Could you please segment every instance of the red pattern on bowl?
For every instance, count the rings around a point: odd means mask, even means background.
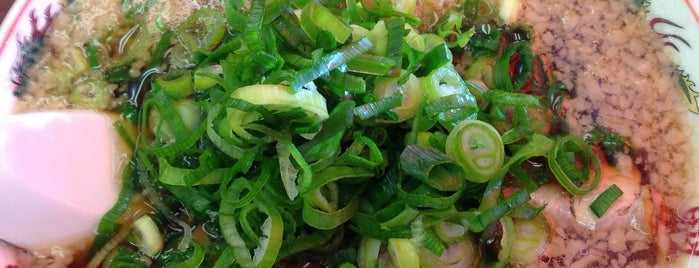
[[[51,16],[60,10],[62,5],[60,0],[40,0],[36,1],[32,0],[17,0],[7,14],[4,21],[0,27],[0,116],[8,114],[12,111],[16,99],[13,94],[17,87],[19,81],[17,75],[21,75],[14,71],[15,68],[21,68],[19,61],[23,58],[27,59],[32,55],[23,56],[22,52],[26,52],[33,45],[33,41],[41,37],[36,34],[47,27]]]

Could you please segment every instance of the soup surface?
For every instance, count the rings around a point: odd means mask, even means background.
[[[609,126],[617,133],[628,138],[631,145],[636,151],[631,160],[641,171],[641,184],[650,185],[662,193],[667,207],[670,247],[683,247],[686,242],[686,227],[677,214],[684,202],[697,194],[686,168],[690,164],[688,156],[690,148],[688,144],[689,134],[685,129],[682,114],[686,113],[679,87],[677,73],[662,51],[663,44],[657,34],[652,33],[649,24],[638,14],[639,10],[635,4],[623,1],[592,2],[576,1],[527,1],[521,22],[531,26],[539,37],[540,51],[549,57],[560,79],[576,91],[577,96],[570,103],[569,117],[580,124],[577,133],[584,135],[597,124]],[[642,232],[635,232],[632,223],[628,219],[619,221],[611,231],[580,231],[582,226],[572,224],[575,233],[585,233],[582,237],[570,233],[570,227],[560,227],[559,231],[567,245],[577,245],[577,247],[561,246],[553,249],[566,249],[552,255],[560,266],[577,260],[587,265],[615,266],[636,265],[634,261],[652,251],[646,244],[633,241],[647,235]],[[671,254],[666,257],[673,260],[679,255]]]
[[[461,75],[468,91],[463,94],[478,100],[480,114],[467,120],[488,118],[507,146],[520,145],[504,149],[505,161],[516,158],[517,150],[536,139],[533,134],[545,134],[558,139],[564,134],[571,133],[589,142],[602,166],[597,170],[585,164],[584,157],[577,156],[576,166],[590,177],[599,176],[600,182],[594,189],[585,194],[575,195],[561,185],[548,168],[551,164],[548,153],[532,156],[516,163],[523,172],[534,178],[535,188],[527,190],[527,185],[516,178],[517,171],[508,170],[499,184],[486,181],[470,181],[457,190],[476,189],[482,192],[465,194],[457,202],[448,206],[422,206],[394,197],[383,199],[374,197],[381,194],[398,195],[394,192],[384,193],[364,189],[386,187],[385,178],[391,176],[392,166],[397,170],[398,162],[408,162],[400,152],[394,155],[385,146],[393,139],[402,146],[413,144],[427,145],[440,144],[439,135],[443,135],[440,149],[449,155],[450,149],[443,144],[457,127],[439,119],[433,119],[433,126],[421,129],[433,138],[410,140],[412,136],[420,137],[410,129],[419,121],[404,113],[412,108],[405,106],[411,103],[407,86],[401,86],[402,104],[390,106],[396,110],[384,111],[360,120],[356,109],[354,115],[359,123],[352,125],[344,136],[338,137],[347,148],[353,146],[363,160],[375,160],[377,152],[366,148],[375,143],[385,155],[380,164],[372,166],[364,178],[353,178],[359,171],[353,171],[348,180],[316,187],[315,197],[298,189],[294,193],[287,185],[273,184],[261,190],[267,200],[246,201],[260,204],[253,206],[247,205],[226,210],[225,206],[198,210],[202,204],[185,197],[194,194],[200,202],[225,203],[227,190],[236,186],[245,189],[236,193],[242,201],[245,191],[253,192],[256,187],[234,183],[223,188],[213,187],[205,182],[195,182],[197,193],[185,189],[187,182],[165,182],[161,175],[166,166],[175,170],[196,170],[202,166],[206,152],[223,158],[212,166],[223,169],[243,160],[244,156],[228,158],[232,154],[219,146],[211,152],[204,150],[190,150],[178,156],[156,158],[152,152],[184,139],[165,125],[165,109],[157,104],[148,105],[149,95],[139,95],[137,86],[143,80],[165,88],[169,87],[168,78],[177,83],[184,70],[197,83],[197,72],[204,69],[199,57],[210,57],[216,49],[232,43],[235,38],[247,41],[249,36],[234,33],[241,30],[230,26],[225,31],[227,35],[202,54],[178,51],[178,46],[183,46],[186,31],[177,30],[169,44],[163,61],[149,74],[154,52],[169,29],[179,29],[196,10],[204,9],[222,12],[228,23],[235,20],[225,10],[231,6],[213,1],[174,0],[170,1],[118,1],[76,0],[55,17],[35,64],[27,70],[27,76],[21,83],[17,113],[61,109],[93,109],[126,114],[123,107],[133,106],[146,112],[137,112],[143,121],[132,123],[133,128],[141,133],[135,144],[146,147],[143,159],[134,161],[134,177],[138,177],[140,172],[148,173],[153,186],[139,179],[136,193],[129,199],[130,208],[124,211],[117,223],[127,226],[146,215],[154,219],[166,239],[164,251],[151,254],[136,239],[123,237],[115,243],[122,247],[107,248],[103,257],[109,261],[136,256],[132,261],[157,266],[193,258],[192,245],[188,252],[177,244],[187,236],[182,228],[192,228],[189,238],[207,249],[206,257],[202,257],[204,264],[213,265],[224,256],[233,255],[226,250],[232,244],[226,232],[226,218],[217,218],[228,213],[238,219],[249,217],[244,223],[255,226],[238,226],[247,236],[243,239],[249,249],[247,255],[265,251],[263,240],[272,237],[266,229],[272,222],[267,201],[281,207],[290,206],[281,210],[285,230],[293,229],[293,233],[285,233],[280,255],[286,258],[276,259],[286,266],[305,265],[334,266],[346,262],[364,266],[368,255],[374,254],[379,266],[398,264],[418,260],[424,265],[451,266],[456,267],[492,263],[503,265],[542,267],[650,267],[680,265],[684,260],[682,251],[687,240],[687,227],[676,212],[685,200],[696,195],[691,174],[687,172],[689,149],[689,133],[684,129],[681,114],[685,112],[682,104],[682,97],[674,68],[661,52],[662,44],[639,13],[639,8],[634,1],[568,1],[526,0],[512,9],[503,4],[507,1],[489,3],[477,1],[418,1],[414,12],[423,19],[411,29],[426,33],[436,31],[449,20],[449,12],[454,6],[463,13],[473,12],[480,17],[468,17],[458,24],[467,30],[473,28],[471,43],[486,40],[491,37],[490,27],[502,30],[502,47],[495,51],[498,55],[519,43],[528,43],[536,56],[528,82],[515,92],[537,96],[541,101],[552,96],[550,105],[543,108],[524,108],[520,105],[502,108],[503,120],[490,120],[496,117],[493,101],[483,102],[482,98],[493,98],[485,91],[496,92],[503,85],[493,78],[497,63],[495,58],[479,58],[474,49],[452,48],[454,63],[452,68]],[[263,106],[269,114],[257,115],[243,114],[244,119],[235,118],[236,112],[244,108],[219,108],[221,114],[226,114],[241,125],[254,124],[267,116],[284,116],[292,122],[290,126],[282,121],[274,123],[264,122],[263,127],[254,127],[240,131],[234,127],[225,130],[243,137],[252,131],[251,140],[261,133],[270,134],[265,144],[274,144],[263,149],[249,145],[248,141],[234,144],[250,151],[260,150],[258,157],[273,157],[273,164],[257,159],[248,176],[249,183],[261,182],[267,168],[281,174],[272,175],[282,181],[285,176],[282,165],[296,175],[318,167],[314,175],[322,174],[322,160],[304,165],[291,155],[296,147],[282,148],[290,142],[301,148],[302,138],[313,141],[314,135],[322,136],[323,129],[332,127],[328,124],[321,127],[312,123],[329,117],[337,121],[331,108],[341,107],[342,99],[355,100],[358,104],[374,104],[378,100],[392,95],[381,96],[377,93],[381,79],[362,73],[361,77],[368,77],[368,88],[373,94],[343,92],[334,96],[331,82],[315,82],[321,85],[319,90],[328,100],[327,111],[313,110],[314,106],[301,100],[290,109],[286,108],[287,102],[260,104],[257,96],[266,89],[257,88],[248,95],[223,88],[220,78],[231,84],[233,79],[220,72],[230,71],[231,66],[211,64],[218,67],[205,69],[212,72],[199,77],[213,88],[197,89],[172,103],[177,108],[186,131],[196,132],[198,124],[219,124],[223,119],[207,114],[216,109],[211,94],[201,92],[219,90],[251,103]],[[343,226],[323,227],[330,232],[317,232],[319,223],[308,224],[307,214],[293,214],[296,206],[307,212],[306,204],[322,214],[341,214],[345,208],[353,206],[357,195],[377,203],[375,207],[357,200],[355,211],[361,215],[369,215],[389,237],[382,237],[376,232],[367,231],[368,225],[355,217]],[[95,251],[86,252],[89,247],[83,242],[64,247],[61,253],[18,251],[27,266],[41,265],[61,267],[69,264],[84,265],[95,259]],[[488,197],[491,192],[494,200],[510,200],[522,193],[531,197],[512,205],[526,209],[508,211],[500,215],[481,230],[474,231],[474,219],[483,222],[477,213],[484,214]],[[407,193],[444,198],[449,198],[455,189],[422,180],[412,180],[400,178]],[[597,216],[589,209],[592,202],[614,184],[623,192],[608,208],[602,216]],[[512,58],[508,60],[508,73],[514,81],[526,68],[518,64],[525,53],[513,49]],[[378,22],[373,21],[353,26],[352,38],[376,35]],[[304,135],[291,136],[287,139],[275,138],[276,125],[283,125],[293,130],[306,129]],[[516,137],[506,130],[515,128],[524,113],[528,119],[528,132],[522,129],[521,137]],[[313,239],[322,240],[311,251],[303,252],[303,246],[290,241],[295,240],[313,243]],[[285,86],[294,84],[295,78],[282,79],[284,74],[265,73],[266,77],[276,78]],[[99,51],[101,65],[96,69],[90,61],[90,48]],[[103,81],[105,76],[114,78],[120,71],[124,79],[104,82],[98,89],[85,85],[94,85],[95,81]],[[434,252],[440,250],[428,247],[428,239],[437,239],[443,248],[441,258]],[[396,256],[410,256],[397,248],[408,245],[419,259],[404,259]],[[253,3],[240,1],[239,13],[247,15]],[[203,148],[215,138],[202,138],[193,147]],[[421,85],[432,72],[419,74],[420,69],[415,69]],[[257,64],[257,62],[236,62],[230,58],[218,58],[222,62],[229,61],[235,64]],[[338,1],[336,8],[341,10],[354,1]],[[536,217],[517,214],[532,209],[537,209]],[[368,142],[357,137],[381,140],[380,131],[385,131],[382,142]],[[341,47],[343,42],[338,41],[332,49],[326,48],[324,55]],[[235,54],[250,48],[248,44],[236,48]],[[204,180],[218,169],[212,169],[205,172]],[[183,110],[195,112],[190,121]],[[303,68],[313,63],[305,64],[300,60],[294,63]],[[289,63],[292,59],[285,53],[290,51],[280,53]],[[403,60],[403,71],[412,68]],[[354,187],[361,189],[354,192],[342,189]],[[280,193],[291,200],[279,201]],[[311,158],[309,153],[300,149],[305,158]],[[472,67],[490,61],[481,69]],[[441,112],[442,119],[454,114]],[[269,94],[291,94],[277,90]],[[423,170],[431,170],[432,166],[418,166]],[[360,1],[366,6],[377,1]],[[405,75],[406,85],[410,85],[411,78]],[[383,129],[376,126],[397,123]],[[459,169],[446,171],[445,173],[459,173]],[[144,159],[149,160],[151,166],[141,163]],[[190,157],[196,164],[186,165]],[[404,38],[404,47],[412,44]],[[510,15],[496,16],[497,11]],[[299,178],[297,187],[301,187],[303,181]],[[318,61],[326,58],[317,57],[311,59]],[[228,142],[235,143],[239,139],[233,138]],[[128,68],[120,69],[125,61]],[[582,187],[586,184],[578,182],[576,186]],[[201,19],[195,27],[202,27]],[[560,80],[562,84],[553,83],[555,79]],[[342,150],[330,158],[337,158]],[[122,54],[128,54],[131,59],[126,59]],[[165,203],[170,209],[161,209]],[[455,36],[445,36],[448,41]],[[303,73],[301,68],[294,75]],[[442,81],[438,86],[450,83]],[[427,233],[428,238],[423,237],[422,232]],[[328,70],[325,75],[335,74]],[[411,36],[406,30],[406,39]],[[399,67],[395,74],[402,73]],[[613,148],[604,147],[613,143]],[[216,131],[224,132],[220,126]],[[250,70],[234,69],[241,72]],[[276,8],[273,4],[268,10]],[[382,54],[371,50],[376,55]],[[500,256],[505,251],[507,256]],[[380,22],[388,24],[388,20]],[[312,91],[317,89],[302,89]]]

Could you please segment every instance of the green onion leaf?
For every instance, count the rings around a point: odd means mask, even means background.
[[[354,109],[354,115],[362,120],[367,120],[371,118],[376,117],[382,114],[389,112],[390,110],[401,106],[403,97],[402,93],[394,93],[394,94],[386,98],[381,99],[375,102],[369,103],[364,104],[359,106]]]
[[[453,56],[446,43],[441,43],[443,44],[438,45],[428,52],[424,57],[424,64],[421,69],[417,70],[419,74],[427,74],[438,68],[443,66],[447,64],[451,64],[453,60]]]
[[[350,59],[354,58],[367,51],[373,46],[372,42],[365,38],[360,39],[360,40],[347,45],[340,49],[323,57],[320,61],[316,62],[310,67],[298,73],[297,77],[291,82],[291,86],[294,91],[299,91],[302,87],[320,77],[326,75],[331,71],[347,63]]]
[[[395,70],[398,65],[394,59],[388,57],[366,54],[362,54],[352,59],[347,62],[347,70],[351,72],[363,74],[378,75],[383,76],[392,74]]]
[[[265,10],[265,0],[252,0],[250,5],[250,9],[249,13],[246,27],[244,37],[246,43],[251,52],[256,52],[262,49],[262,45],[260,41],[260,29],[262,26],[262,22],[264,18]]]
[[[99,61],[97,48],[94,41],[92,41],[87,43],[86,51],[87,58],[90,68],[95,69],[99,69],[100,65]]]
[[[381,241],[377,239],[365,237],[361,240],[358,251],[358,267],[379,267],[379,255],[381,247]]]
[[[319,248],[323,245],[327,243],[332,239],[334,234],[335,234],[336,230],[320,230],[307,234],[305,234],[299,237],[296,237],[290,241],[285,241],[280,251],[278,260],[284,260],[290,257],[298,254],[315,248]]]
[[[615,201],[623,195],[623,191],[615,184],[613,184],[603,192],[590,204],[590,208],[598,217],[602,217]]]
[[[410,192],[408,192],[400,186],[398,186],[396,194],[397,198],[402,201],[411,206],[423,208],[445,209],[453,205],[462,197],[463,191],[457,191],[449,195],[444,196],[425,184],[424,186],[420,186],[416,189]]]
[[[350,101],[344,101],[337,104],[330,113],[328,119],[324,122],[321,130],[314,138],[307,142],[297,147],[305,159],[310,163],[315,162],[324,158],[328,158],[339,150],[340,142],[346,130],[350,128],[353,123],[353,112],[355,103]]]
[[[341,72],[337,70],[334,70],[330,72],[329,76],[321,77],[325,83],[337,96],[344,97],[348,94],[362,94],[366,92],[366,81],[362,77],[356,76]]]
[[[495,63],[494,68],[494,79],[496,88],[510,92],[519,91],[531,75],[533,66],[533,55],[531,49],[531,45],[527,42],[522,41],[511,45],[505,49]],[[514,69],[514,73],[510,70]]]
[[[146,169],[141,163],[139,163],[138,158],[133,157],[128,165],[123,172],[121,188],[115,204],[101,218],[96,230],[96,236],[90,248],[89,253],[90,257],[107,244],[111,237],[115,235],[118,227],[117,221],[122,214],[128,210],[131,200],[135,193],[134,185],[135,177],[145,172],[135,172],[133,171]]]
[[[353,199],[348,205],[333,212],[327,212],[311,207],[309,203],[305,201],[301,214],[304,221],[311,227],[322,230],[331,230],[350,220],[358,210],[359,206],[359,199]]]
[[[488,226],[496,222],[506,215],[518,206],[525,203],[531,199],[529,192],[525,190],[520,190],[511,196],[506,198],[494,206],[481,211],[481,212],[475,214],[471,212],[466,212],[465,214],[468,224],[468,228],[473,232],[482,232]]]
[[[182,262],[170,264],[166,267],[173,268],[191,268],[200,267],[205,258],[206,252],[202,245],[195,241],[191,239],[190,243],[193,247],[192,246],[193,250],[190,256],[190,258]]]
[[[154,67],[159,66],[163,62],[165,54],[170,45],[171,39],[174,33],[172,30],[168,29],[162,35],[154,50],[153,54],[151,58],[151,62],[150,66]]]
[[[464,170],[450,159],[447,155],[431,147],[413,145],[409,145],[403,151],[400,156],[400,169],[407,174],[440,191],[456,191],[462,189],[465,185],[465,177]]]
[[[351,35],[352,29],[347,23],[333,14],[332,14],[330,10],[319,3],[315,1],[309,1],[304,7],[301,13],[300,18],[301,26],[308,35],[313,39],[317,41],[318,37],[322,31],[328,31],[338,43],[344,43]]]

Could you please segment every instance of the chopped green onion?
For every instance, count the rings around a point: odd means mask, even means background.
[[[298,147],[299,150],[307,162],[315,162],[324,158],[327,158],[337,152],[340,143],[345,131],[351,127],[354,119],[353,112],[355,103],[350,101],[342,101],[330,112],[328,119],[324,122],[324,126],[318,134],[314,138]]]
[[[579,136],[569,135],[557,140],[553,148],[548,155],[548,162],[551,170],[562,186],[571,193],[575,195],[583,195],[593,190],[599,183],[601,175],[601,166],[600,161],[594,151]]]
[[[237,1],[225,1],[226,7],[225,18],[228,25],[230,25],[235,31],[243,32],[247,24],[247,16],[238,12],[243,8],[244,2],[239,0]]]
[[[451,130],[464,120],[472,120],[477,118],[478,109],[475,97],[469,94],[451,94],[453,95],[443,96],[438,98],[424,107],[424,114],[433,121],[437,121],[448,130]]]
[[[336,41],[340,43],[344,43],[350,37],[352,29],[347,23],[333,14],[325,7],[315,1],[309,1],[304,7],[301,13],[300,18],[301,26],[312,39],[316,40],[322,31],[326,31],[330,32]]]
[[[501,90],[494,89],[483,92],[483,96],[491,103],[501,105],[524,106],[536,106],[540,105],[539,97],[521,93],[509,92]]]
[[[465,213],[469,230],[476,232],[482,232],[488,226],[496,222],[519,205],[529,201],[531,198],[530,194],[525,190],[520,190],[511,196],[506,198],[493,206],[478,213],[469,212]]]
[[[353,166],[364,168],[368,170],[375,168],[384,162],[384,157],[378,145],[371,139],[362,135],[357,132],[354,142],[350,145],[342,155],[338,157],[334,164],[336,166],[346,166],[355,167]],[[368,157],[362,157],[366,155]]]
[[[294,200],[298,195],[299,190],[295,182],[298,174],[298,170],[293,166],[291,159],[291,153],[288,148],[288,146],[282,143],[277,143],[277,146],[276,146],[279,163],[281,179],[283,183],[285,189],[290,200]]]
[[[358,251],[358,267],[379,267],[379,255],[381,247],[381,241],[377,239],[365,237],[361,240]]]
[[[210,196],[206,195],[205,191],[200,188],[182,186],[164,185],[165,190],[166,189],[179,199],[189,208],[191,208],[195,211],[203,214],[206,213],[212,209],[213,200]]]
[[[218,257],[218,258],[212,267],[215,268],[226,268],[233,264],[235,260],[234,250],[231,246],[227,246],[223,251]]]
[[[405,17],[399,16],[386,20],[386,25],[387,37],[385,55],[390,58],[395,60],[397,63],[397,65],[401,65],[402,57],[402,47],[404,42],[404,38],[410,31],[405,29]]]
[[[405,121],[415,116],[419,111],[423,103],[423,90],[422,85],[416,75],[410,74],[407,80],[404,84],[399,84],[400,77],[384,77],[377,80],[373,93],[374,96],[380,99],[389,98],[394,94],[399,93],[402,95],[400,106],[393,108],[392,110],[398,117],[398,121]]]
[[[438,68],[448,64],[451,64],[453,60],[453,56],[452,53],[447,46],[446,43],[441,43],[443,44],[438,45],[428,52],[424,57],[424,66],[417,72],[425,73],[429,73]]]
[[[139,173],[134,171],[137,169],[144,169],[143,165],[139,163],[138,159],[133,156],[130,162],[123,172],[121,183],[122,186],[116,201],[112,208],[107,211],[102,217],[96,229],[96,236],[89,250],[89,255],[94,256],[117,232],[117,221],[122,214],[127,210],[135,193],[134,184],[135,178]]]
[[[386,243],[390,238],[411,238],[411,230],[405,226],[401,226],[393,228],[387,229],[381,227],[379,222],[376,221],[373,217],[361,212],[357,212],[351,221],[357,227],[352,230],[365,237],[368,237],[378,239]]]
[[[330,72],[329,76],[323,78],[323,80],[329,88],[331,88],[337,96],[344,97],[348,94],[362,94],[366,92],[366,81],[361,77],[352,75],[335,70]]]
[[[193,77],[191,71],[186,71],[172,78],[163,76],[156,78],[154,82],[163,90],[169,95],[177,96],[178,98],[182,98],[187,97],[194,93],[193,81]]]
[[[464,120],[451,131],[446,141],[446,151],[447,155],[456,160],[461,166],[467,175],[466,179],[478,183],[486,182],[492,178],[499,170],[503,164],[505,152],[501,137],[495,128],[491,125],[482,121],[476,120]]]
[[[259,36],[261,27],[265,12],[265,0],[252,0],[250,5],[250,9],[247,23],[244,35],[245,35],[244,39],[250,51],[254,52],[258,51],[262,49],[262,45]]]
[[[403,94],[399,93],[395,93],[390,96],[371,103],[367,103],[357,107],[354,110],[354,115],[362,120],[367,120],[371,118],[376,117],[380,115],[388,112],[392,109],[400,107],[402,103]],[[395,118],[393,119],[397,120],[400,118]]]
[[[465,185],[465,181],[464,170],[450,159],[447,155],[433,148],[414,145],[409,145],[403,151],[400,156],[400,169],[407,174],[416,178],[424,183],[441,191],[456,191],[462,189]]]
[[[518,91],[525,83],[529,78],[532,72],[533,55],[529,43],[522,41],[511,45],[503,51],[501,55],[494,64],[494,79],[496,88],[510,92]],[[514,72],[511,70],[514,63]],[[514,58],[520,58],[517,60]]]
[[[418,216],[410,225],[412,236],[410,240],[413,245],[419,250],[422,248],[425,248],[441,256],[445,249],[444,243],[438,238],[433,235],[431,231],[427,230],[423,221],[424,217]]]
[[[273,169],[268,165],[266,165],[263,171],[255,181],[253,186],[250,181],[244,178],[236,178],[230,186],[222,185],[221,189],[222,193],[222,201],[227,203],[231,209],[235,209],[247,206],[254,201],[254,200],[260,193],[267,182],[270,178]]]
[[[294,91],[298,91],[307,84],[320,77],[326,75],[331,71],[345,64],[350,60],[369,50],[374,45],[367,38],[363,38],[358,41],[352,43],[336,51],[325,56],[319,62],[314,62],[312,66],[298,73],[297,77],[291,82],[291,86]]]
[[[258,200],[259,207],[260,211],[268,215],[268,217],[261,226],[262,235],[260,239],[260,245],[254,249],[253,264],[257,267],[272,267],[275,263],[282,244],[283,232],[284,225],[281,217],[276,208],[264,202]]]
[[[514,224],[512,218],[508,217],[501,217],[500,221],[502,228],[502,237],[500,243],[501,248],[498,253],[498,260],[494,266],[494,267],[503,268],[507,266],[515,241],[516,236]]]
[[[283,234],[284,226],[281,216],[276,208],[261,200],[256,200],[254,206],[261,214],[267,216],[259,226],[260,236],[256,237],[258,241],[257,245],[252,254],[245,240],[238,230],[239,223],[243,228],[244,222],[248,221],[246,217],[237,218],[238,211],[224,202],[222,203],[219,211],[220,215],[220,226],[224,237],[226,241],[233,249],[236,262],[243,267],[272,267],[275,262],[282,244],[281,242]]]
[[[443,241],[447,243],[456,243],[460,241],[465,239],[468,233],[466,228],[462,225],[457,223],[452,223],[447,221],[443,221],[434,226],[435,233],[439,236],[439,238]]]
[[[408,206],[404,203],[400,202],[395,202],[380,210],[375,213],[375,218],[381,222],[381,226],[385,228],[389,228],[397,226],[406,225],[410,224],[420,213],[419,211]]]
[[[606,212],[613,204],[615,201],[623,195],[623,191],[615,184],[613,184],[603,192],[590,204],[590,208],[598,217],[602,217]]]
[[[189,259],[188,259],[183,262],[172,264],[170,264],[166,267],[171,268],[193,268],[200,267],[205,258],[205,251],[202,245],[195,241],[191,239],[190,243],[192,246],[193,250]]]
[[[415,190],[411,192],[406,192],[403,188],[399,186],[396,194],[398,198],[407,204],[416,207],[442,209],[447,208],[453,205],[462,197],[463,191],[457,191],[447,196],[444,196],[436,193],[428,187],[419,187]]]
[[[112,98],[112,92],[109,84],[101,80],[85,80],[75,85],[75,87],[67,97],[73,103],[89,109],[104,110],[108,109],[110,107]]]
[[[219,65],[212,65],[197,69],[193,74],[193,88],[200,91],[213,88],[219,81],[223,74],[223,68]]]
[[[128,92],[129,104],[120,108],[123,115],[140,125],[141,135],[131,135],[129,125],[114,124],[121,136],[131,141],[135,156],[116,206],[105,215],[90,255],[97,251],[90,265],[145,267],[151,265],[182,267],[269,267],[291,265],[306,256],[328,256],[335,266],[375,267],[385,264],[402,267],[493,264],[500,267],[517,261],[519,255],[529,258],[547,238],[543,228],[526,233],[545,206],[529,206],[530,194],[554,175],[570,191],[584,193],[599,185],[599,161],[586,145],[563,129],[546,138],[540,126],[548,124],[550,116],[537,116],[551,110],[554,80],[538,57],[531,68],[531,43],[508,39],[516,30],[486,24],[490,20],[470,16],[490,12],[488,4],[466,2],[462,12],[448,10],[436,24],[424,28],[412,14],[416,0],[342,0],[338,1],[228,0],[224,9],[199,9],[170,31],[160,21],[155,24],[164,32],[160,40],[151,37],[145,25],[130,22],[127,35],[108,38],[122,42],[116,56],[105,55],[106,44],[88,43],[80,61],[83,72],[100,64],[105,66],[89,80],[78,82],[70,98],[79,105],[114,110]],[[137,188],[154,206],[153,218],[137,220],[133,232],[158,235],[161,239],[121,242],[132,230],[134,215],[123,215]],[[494,253],[474,241],[474,237],[493,239]],[[546,157],[549,168],[530,170],[525,161],[541,162]],[[130,76],[140,63],[147,70],[138,78]],[[459,62],[451,62],[466,49],[471,52]],[[535,71],[548,76],[543,80],[530,78]],[[507,197],[505,186],[519,188]],[[152,54],[142,63],[138,55]],[[63,80],[65,75],[57,71],[55,79]],[[157,232],[160,225],[173,227]],[[126,219],[117,234],[117,225]]]
[[[273,23],[274,29],[280,34],[282,39],[288,43],[292,47],[296,47],[300,51],[310,56],[311,44],[313,42],[303,29],[301,28],[299,18],[289,9],[283,9],[280,15]]]
[[[163,61],[166,52],[170,44],[170,42],[174,32],[172,30],[168,29],[162,35],[156,46],[156,47],[151,58],[151,64],[149,64],[153,67],[159,66]]]
[[[395,70],[397,63],[395,60],[388,57],[365,54],[362,54],[352,59],[347,62],[347,70],[350,72],[365,74],[380,75],[382,76],[392,74]]]
[[[534,218],[526,220],[518,219],[513,219],[514,227],[513,231],[514,241],[509,257],[510,262],[527,263],[538,260],[543,253],[547,246],[550,246],[550,241],[552,233],[551,227],[546,219],[542,214]]]
[[[280,85],[268,85],[260,84],[239,88],[231,93],[231,97],[235,99],[239,99],[253,104],[277,110],[286,111],[294,109],[301,109],[305,112],[307,116],[299,121],[324,121],[328,116],[325,99],[322,95],[317,92],[309,90],[294,92],[288,87]],[[258,119],[262,116],[256,112],[250,112],[228,107],[228,122],[234,133],[245,139],[255,139],[245,128],[245,125]]]
[[[394,2],[394,9],[405,14],[413,14],[416,7],[417,0],[399,0]]]
[[[419,268],[419,257],[417,251],[415,247],[409,239],[391,238],[388,243],[388,252],[392,260],[394,265],[398,268]]]
[[[207,8],[203,8],[197,10],[191,15],[178,27],[176,32],[177,38],[185,47],[185,48],[191,52],[198,50],[212,50],[220,43],[224,36],[225,32],[225,27],[223,15],[217,10]]]
[[[301,214],[304,221],[311,227],[322,230],[328,230],[333,229],[346,222],[352,219],[359,207],[359,200],[354,198],[348,205],[333,212],[325,212],[310,206],[308,202],[304,202],[303,210]]]
[[[99,69],[100,65],[99,61],[97,48],[95,44],[95,42],[88,42],[87,44],[86,51],[87,59],[90,66],[90,68],[97,69]]]
[[[455,70],[450,67],[443,66],[429,73],[423,80],[423,86],[425,94],[425,100],[427,104],[432,102],[441,97],[457,94],[471,95],[467,90],[465,82]]]

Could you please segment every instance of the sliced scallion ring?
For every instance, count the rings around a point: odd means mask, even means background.
[[[601,175],[601,163],[597,156],[589,145],[580,137],[573,135],[567,135],[557,140],[552,150],[549,151],[548,162],[551,170],[557,179],[564,188],[571,193],[578,196],[586,194],[596,188],[599,183]]]
[[[463,94],[470,95],[467,89],[466,84],[457,72],[451,67],[446,65],[432,71],[426,77],[422,78],[423,82],[424,93],[426,103],[428,104],[434,101],[440,97],[456,94]]]
[[[137,219],[133,224],[133,231],[136,236],[138,240],[141,251],[148,256],[152,257],[156,255],[160,252],[164,245],[164,241],[156,224],[150,216],[144,215]]]
[[[401,105],[391,110],[398,115],[398,121],[404,121],[413,117],[417,114],[422,104],[423,96],[423,92],[422,85],[414,74],[408,74],[408,80],[403,84],[398,84],[400,77],[383,77],[377,80],[373,94],[378,98],[386,98],[395,93],[401,93],[402,95]],[[404,74],[405,70],[401,73]]]
[[[478,183],[486,182],[496,174],[503,164],[504,158],[504,146],[501,137],[496,129],[491,125],[482,121],[476,120],[464,120],[454,128],[447,138],[446,143],[446,154],[460,164],[466,174],[468,175],[466,179]]]
[[[278,254],[282,244],[284,224],[281,216],[278,210],[270,204],[257,200],[260,211],[268,215],[268,217],[261,226],[262,235],[260,237],[260,243],[258,247],[254,249],[254,254],[252,258],[255,267],[272,267],[275,263]]]
[[[225,27],[223,15],[220,12],[213,9],[204,8],[198,10],[188,17],[186,21],[177,27],[177,37],[188,49],[193,50],[201,49],[202,50],[210,50],[216,47],[224,37],[225,33]]]
[[[419,256],[417,251],[415,247],[409,239],[394,238],[390,238],[388,244],[388,251],[391,258],[395,267],[402,268],[419,268]]]

